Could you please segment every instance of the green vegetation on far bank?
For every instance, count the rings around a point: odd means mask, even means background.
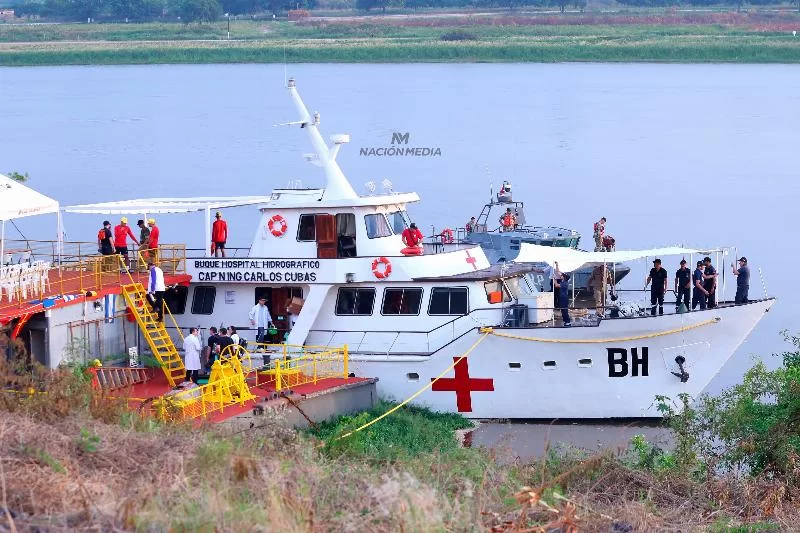
[[[736,15],[729,24],[713,23],[713,16],[704,23],[684,22],[659,24],[657,18],[627,19],[625,24],[601,23],[588,17],[585,24],[576,23],[577,13],[565,24],[558,24],[559,20],[527,18],[518,25],[513,19],[487,20],[465,18],[457,23],[424,20],[424,24],[353,20],[308,22],[300,25],[286,22],[241,20],[231,21],[231,40],[227,40],[227,23],[193,24],[153,23],[127,24],[0,25],[0,66],[111,64],[211,63],[351,62],[377,63],[436,62],[689,62],[800,63],[800,37],[795,37],[788,28],[800,25],[800,18],[790,14],[777,19],[750,19]]]

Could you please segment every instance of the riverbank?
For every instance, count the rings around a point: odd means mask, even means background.
[[[231,21],[229,41],[226,22],[192,25],[170,23],[7,25],[0,24],[0,66],[204,63],[299,63],[307,62],[390,63],[421,62],[681,62],[800,63],[800,38],[792,35],[792,28],[800,28],[800,17],[790,13],[775,17],[728,14],[661,17],[645,16],[621,17],[572,14],[568,16],[499,16],[435,18],[394,17],[360,17],[310,19],[301,23],[242,20]]]

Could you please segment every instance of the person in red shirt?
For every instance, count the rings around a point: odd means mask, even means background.
[[[222,258],[226,257],[225,246],[228,236],[227,223],[222,219],[222,215],[220,211],[216,211],[216,219],[212,225],[212,251],[216,258],[221,250]]]
[[[423,239],[423,235],[419,229],[417,228],[416,224],[412,222],[409,228],[406,228],[402,233],[401,237],[403,242],[407,247],[414,248],[419,246]]]
[[[157,264],[158,264],[158,248],[160,232],[158,227],[156,226],[156,222],[154,218],[150,218],[148,221],[148,226],[150,227],[149,250],[150,256],[150,260]]]
[[[126,264],[129,264],[129,260],[127,240],[128,236],[138,245],[139,243],[131,229],[127,224],[127,217],[121,217],[120,224],[114,227],[114,244],[116,253],[120,255],[124,258]]]

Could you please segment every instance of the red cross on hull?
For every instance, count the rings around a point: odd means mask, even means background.
[[[476,264],[477,258],[471,256],[469,250],[465,250],[467,258],[464,260],[468,263],[472,265],[474,271],[478,270]]]
[[[432,384],[432,391],[455,391],[458,412],[472,412],[471,397],[471,392],[476,391],[483,392],[494,391],[493,378],[471,378],[469,375],[468,362],[467,358],[454,357],[453,359],[457,362],[454,368],[455,374],[455,378],[440,378]]]

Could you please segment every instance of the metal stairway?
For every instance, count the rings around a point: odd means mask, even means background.
[[[153,312],[147,299],[145,290],[141,283],[133,283],[122,286],[122,290],[124,297],[136,320],[154,356],[159,362],[171,387],[175,387],[179,383],[184,381],[186,373],[184,364],[172,340],[163,323],[157,320],[157,314]]]

